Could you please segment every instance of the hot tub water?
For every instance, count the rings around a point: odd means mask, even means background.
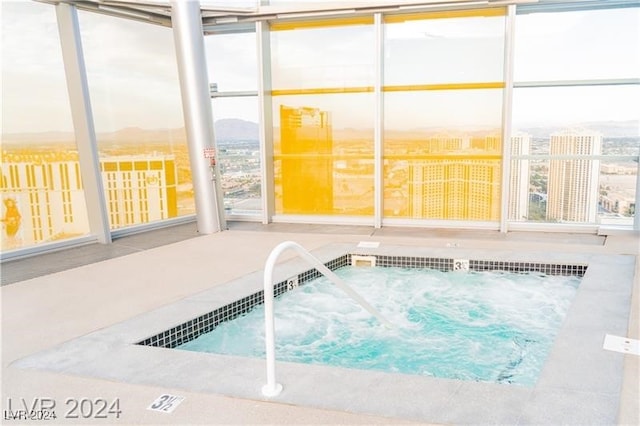
[[[280,361],[318,364],[487,382],[508,383],[533,386],[580,283],[580,277],[546,275],[537,273],[477,272],[444,272],[428,269],[390,267],[386,268],[346,267],[334,271],[394,325],[393,329],[386,328],[323,276],[277,298],[275,306],[276,324],[276,358]],[[178,347],[180,349],[243,356],[264,357],[264,311],[261,305],[236,319],[221,324],[212,331]]]

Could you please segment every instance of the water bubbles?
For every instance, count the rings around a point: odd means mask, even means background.
[[[346,267],[335,272],[396,327],[390,330],[382,325],[358,304],[325,278],[319,278],[279,297],[276,301],[276,358],[284,361],[326,364],[350,368],[379,370],[469,380],[533,385],[556,333],[577,290],[579,279],[570,277],[492,272],[448,273],[435,270],[400,268],[366,268]],[[264,312],[261,306],[180,347],[186,349],[249,356],[264,357]]]

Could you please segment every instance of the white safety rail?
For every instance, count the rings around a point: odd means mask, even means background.
[[[292,241],[286,241],[281,243],[273,249],[265,264],[264,275],[265,332],[267,375],[267,384],[262,387],[262,394],[268,397],[273,397],[279,395],[283,388],[282,385],[276,382],[275,373],[275,333],[274,310],[274,292],[273,271],[278,258],[286,249],[292,249],[296,251],[300,257],[306,260],[321,273],[356,301],[383,324],[388,327],[393,326],[386,319],[365,300],[332,271],[300,245]]]

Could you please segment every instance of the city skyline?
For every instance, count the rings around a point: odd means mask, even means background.
[[[501,181],[499,155],[500,140],[492,136],[474,137],[443,136],[395,141],[390,150],[384,150],[384,216],[418,219],[465,220],[498,220]],[[581,223],[593,223],[631,218],[635,210],[634,186],[638,166],[589,158],[554,159],[554,155],[599,156],[603,140],[599,133],[584,131],[578,132],[557,132],[551,135],[551,156],[545,160],[513,160],[509,185],[509,220]],[[373,155],[367,141],[332,140],[330,121],[318,109],[308,108],[304,110],[292,109],[283,133],[291,144],[283,153],[274,152],[276,205],[283,202],[282,213],[361,215],[373,215]],[[9,236],[9,226],[3,247],[11,247],[27,232],[32,240],[45,240],[76,233],[70,226],[86,223],[77,152],[72,150],[30,149],[16,144],[17,149],[3,149],[1,185],[7,213],[11,201],[21,214],[24,225],[15,238]],[[100,158],[111,224],[115,228],[193,212],[193,198],[186,144],[178,145],[170,156],[156,151],[162,143],[145,144],[150,153],[126,154],[134,146],[115,143]],[[261,183],[259,144],[237,141],[226,145],[219,153],[225,207],[230,213],[260,214]],[[514,157],[532,155],[530,135],[517,134],[511,138]],[[316,146],[326,144],[326,152],[318,157]],[[327,175],[325,181],[317,183],[317,171]],[[300,202],[325,199],[326,205]],[[160,189],[164,188],[160,198],[151,195]],[[308,197],[312,182],[316,196]],[[312,148],[307,153],[299,144]],[[298,186],[279,184],[297,182]],[[470,150],[480,154],[476,159]],[[160,166],[161,161],[171,166]]]
[[[548,220],[572,222],[596,222],[597,212],[599,194],[600,159],[575,159],[571,160],[559,159],[550,159],[549,164],[547,203],[546,216]],[[602,144],[602,135],[594,132],[585,131],[577,132],[564,131],[551,134],[550,145],[550,155],[568,155],[597,156],[601,154]]]
[[[78,158],[71,153],[48,152],[41,155],[23,153],[3,156],[0,177],[0,188],[5,205],[10,202],[19,219],[15,232],[6,231],[0,234],[0,242],[3,249],[83,235],[90,231]],[[104,184],[104,194],[109,214],[110,227],[116,228],[165,219],[178,216],[177,171],[175,155],[136,155],[104,156],[100,158],[101,173]]]
[[[551,124],[546,122],[532,123],[527,126],[512,126],[512,134],[514,135],[520,132],[531,133],[545,132],[547,136],[556,131],[567,129],[589,129],[603,133],[604,137],[618,138],[623,137],[627,138],[640,137],[640,118],[625,120],[601,120],[590,122],[580,122],[565,124]],[[52,131],[30,132],[2,133],[5,142],[11,143],[30,142],[28,138],[32,137],[34,143],[42,141],[49,142],[58,142],[66,143],[73,142],[75,132],[70,131]],[[251,137],[237,138],[229,135],[229,129],[222,130],[226,136],[222,139],[259,139],[259,122],[237,118],[224,118],[214,121],[214,136],[218,138],[217,132],[221,130],[217,126],[224,123],[243,123],[252,127],[239,129],[243,136],[251,133]],[[119,133],[128,131],[146,133],[158,132],[155,137],[161,141],[164,132],[171,132],[171,138],[175,138],[184,133],[185,127],[171,127],[143,128],[136,125],[107,132],[96,132],[97,135],[115,135]],[[418,126],[418,127],[398,129],[391,128],[387,130],[395,132],[410,132],[430,130],[447,131],[453,134],[459,134],[475,130],[487,131],[481,126],[455,127],[447,129],[440,126]],[[370,132],[371,128],[354,128],[349,126],[344,128],[332,126],[334,130],[350,130],[364,132]],[[545,135],[535,134],[538,138]],[[501,129],[495,128],[498,133]],[[275,125],[273,129],[279,129]],[[186,141],[186,133],[184,137]]]
[[[640,145],[640,120],[636,103],[640,96],[640,7],[527,13],[524,5],[510,22],[506,6],[449,13],[382,14],[382,33],[377,36],[372,13],[352,20],[330,19],[310,23],[273,22],[266,42],[268,63],[258,64],[255,32],[205,36],[205,51],[209,83],[216,83],[219,96],[211,99],[216,157],[221,173],[226,213],[268,215],[261,200],[274,204],[276,214],[334,215],[347,217],[379,215],[399,219],[600,223],[612,217],[627,221],[634,215]],[[192,214],[195,210],[191,174],[192,156],[184,127],[181,97],[172,29],[78,10],[79,23],[100,161],[116,155],[126,168],[102,177],[110,196],[112,228],[153,220],[146,212],[142,186],[133,191],[132,179],[153,184],[158,178],[142,175],[127,155],[167,155],[175,157],[175,189],[158,203],[176,205],[170,216]],[[63,223],[83,206],[69,204],[69,196],[46,192],[54,176],[79,182],[76,149],[54,5],[31,1],[2,3],[2,187],[5,214],[15,210],[12,200],[29,206],[23,220],[55,206]],[[576,136],[559,139],[558,132],[594,134],[579,142],[589,147],[585,152],[562,151],[575,145]],[[266,93],[271,105],[259,105],[259,75],[268,76]],[[512,58],[513,77],[504,75],[507,68],[504,58]],[[270,106],[265,123],[257,123],[260,110]],[[228,91],[254,92],[241,98]],[[506,25],[514,29],[514,39],[508,39]],[[507,41],[513,42],[513,53],[505,52]],[[505,182],[507,166],[511,166],[510,181]],[[500,204],[508,192],[509,206]],[[265,155],[275,161],[262,165]],[[260,125],[267,129],[262,141]],[[502,140],[506,129],[511,140]],[[373,90],[380,83],[380,96]]]

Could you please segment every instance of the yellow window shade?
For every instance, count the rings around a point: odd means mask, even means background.
[[[304,21],[274,22],[270,23],[270,29],[273,31],[320,28],[354,25],[369,25],[373,24],[373,16],[364,16],[360,17],[339,18],[327,19],[323,19]]]
[[[415,20],[439,19],[456,18],[479,17],[487,17],[502,16],[506,15],[506,8],[485,8],[487,9],[463,10],[439,11],[431,12],[425,12],[404,14],[388,15],[384,15],[384,23],[398,23]]]
[[[289,89],[271,90],[271,96],[305,95],[328,94],[358,93],[362,93],[373,92],[373,87],[369,86],[363,87],[355,87],[333,88],[316,88],[294,89]]]
[[[467,83],[433,84],[402,85],[386,86],[382,87],[384,92],[420,91],[433,90],[457,90],[480,89],[500,89],[505,87],[505,82],[479,82],[477,83]]]

